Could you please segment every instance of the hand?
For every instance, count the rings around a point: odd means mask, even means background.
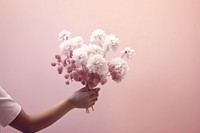
[[[71,101],[74,108],[88,108],[93,106],[98,99],[99,92],[100,88],[96,88],[89,90],[89,86],[88,88],[87,86],[77,91],[70,97],[70,101]]]

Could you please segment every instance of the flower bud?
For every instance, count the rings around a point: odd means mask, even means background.
[[[68,73],[71,73],[73,69],[71,68],[73,67],[68,67],[67,70]]]
[[[63,65],[66,66],[67,66],[67,62],[66,59],[63,61]]]
[[[63,67],[62,66],[58,66],[57,70],[59,74],[61,74],[63,70]]]
[[[85,81],[82,81],[81,83],[82,85],[86,85]]]
[[[67,74],[63,77],[66,79],[70,78],[69,77],[69,75]]]
[[[57,63],[53,62],[52,61],[51,66],[56,66],[56,64]]]
[[[101,79],[101,85],[103,85],[108,81],[105,77],[104,79]]]
[[[61,58],[61,56],[57,54],[55,56],[56,59],[60,60]]]
[[[70,84],[69,81],[64,82],[67,84],[65,85],[69,85]]]
[[[75,62],[76,61],[72,59],[71,62],[71,64],[74,64]]]

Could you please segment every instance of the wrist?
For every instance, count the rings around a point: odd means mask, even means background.
[[[71,97],[67,99],[67,103],[68,103],[71,109],[77,108],[76,107],[75,103],[72,97]]]

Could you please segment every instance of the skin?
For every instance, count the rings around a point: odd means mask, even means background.
[[[87,87],[85,87],[79,90],[74,93],[69,98],[65,99],[62,101],[51,107],[46,110],[36,114],[30,115],[28,114],[22,109],[20,113],[16,118],[16,119],[11,122],[10,125],[12,127],[22,132],[27,133],[33,133],[41,130],[49,126],[58,120],[63,116],[73,109],[78,108],[88,108],[93,106],[98,99],[97,100],[100,88],[94,88],[93,90],[87,91],[90,89]]]

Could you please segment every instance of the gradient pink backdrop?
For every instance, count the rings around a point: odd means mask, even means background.
[[[85,114],[85,110],[74,110],[50,127],[40,132],[43,133],[61,133],[65,132],[70,133],[200,133],[200,58],[200,1],[196,0],[103,0],[99,1],[93,0],[28,0],[0,0],[0,84],[15,100],[19,102],[28,113],[35,113],[44,109],[58,102],[69,95],[76,90],[82,87],[80,84],[76,83],[69,86],[65,86],[63,77],[57,74],[55,69],[50,66],[54,54],[58,52],[58,41],[57,34],[63,29],[69,30],[75,35],[82,35],[86,41],[90,34],[94,29],[99,27],[104,29],[108,33],[114,33],[121,39],[121,45],[119,49],[130,46],[136,49],[136,55],[133,60],[129,62],[131,68],[125,79],[122,83],[117,84],[110,80],[110,83],[100,87],[102,88],[99,100],[95,107],[95,111],[90,114]],[[9,127],[3,129],[3,133],[11,133],[16,131]]]

